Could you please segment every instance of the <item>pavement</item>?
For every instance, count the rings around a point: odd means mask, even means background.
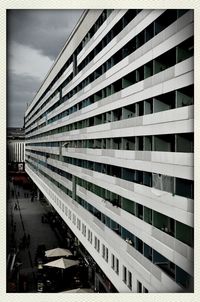
[[[17,257],[17,262],[22,264],[20,264],[19,276],[18,277],[20,281],[25,275],[28,285],[26,292],[36,292],[36,273],[37,269],[35,266],[35,256],[38,245],[43,244],[46,246],[46,249],[54,248],[59,246],[59,239],[56,234],[48,223],[42,223],[41,216],[47,212],[47,205],[40,201],[35,198],[33,202],[31,200],[31,192],[28,190],[24,190],[22,186],[17,185],[13,185],[13,183],[9,181],[9,186],[7,218],[8,254],[11,246],[15,247]],[[24,248],[20,248],[20,243],[22,242],[23,236],[30,234],[30,244]],[[18,204],[18,209],[15,209],[15,204]],[[15,192],[13,197],[12,191]],[[12,231],[14,225],[14,233]]]

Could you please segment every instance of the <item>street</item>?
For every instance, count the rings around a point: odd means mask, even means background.
[[[60,246],[59,238],[49,223],[43,223],[43,217],[49,210],[47,204],[38,200],[34,197],[33,199],[30,191],[19,185],[15,185],[9,181],[8,207],[7,214],[7,225],[8,247],[8,254],[10,250],[14,250],[16,254],[17,272],[17,286],[16,291],[37,292],[37,282],[36,278],[37,272],[37,267],[35,261],[36,252],[39,245],[44,245],[46,249],[51,249]],[[9,270],[8,275],[9,277]]]

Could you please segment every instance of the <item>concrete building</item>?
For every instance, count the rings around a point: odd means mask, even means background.
[[[8,168],[9,166],[11,170],[22,170],[24,169],[25,155],[25,133],[23,128],[17,128],[9,127],[7,130],[7,156]]]
[[[193,107],[193,10],[151,10],[93,10],[85,11],[48,74],[25,114],[26,142],[26,171],[38,187],[50,202],[107,277],[118,292],[186,292],[193,291]],[[95,276],[95,287],[102,281]]]

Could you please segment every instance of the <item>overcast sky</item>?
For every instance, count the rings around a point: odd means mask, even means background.
[[[27,107],[27,104],[31,102],[49,70],[65,43],[77,22],[83,12],[82,10],[9,10],[7,17],[7,31],[8,37],[7,41],[8,77],[7,85],[8,89],[7,106],[7,127],[23,127],[24,113]]]

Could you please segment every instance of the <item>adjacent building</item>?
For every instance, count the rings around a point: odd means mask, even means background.
[[[136,9],[134,10],[86,10],[59,55],[25,114],[26,150],[25,169],[39,189],[46,197],[118,292],[193,292],[193,123],[193,96],[194,92],[193,65],[194,26],[192,10]],[[101,279],[95,275],[95,286],[99,286]]]
[[[24,170],[25,154],[25,133],[24,128],[20,128],[8,127],[7,132],[7,156],[8,170],[17,171],[19,171]]]

